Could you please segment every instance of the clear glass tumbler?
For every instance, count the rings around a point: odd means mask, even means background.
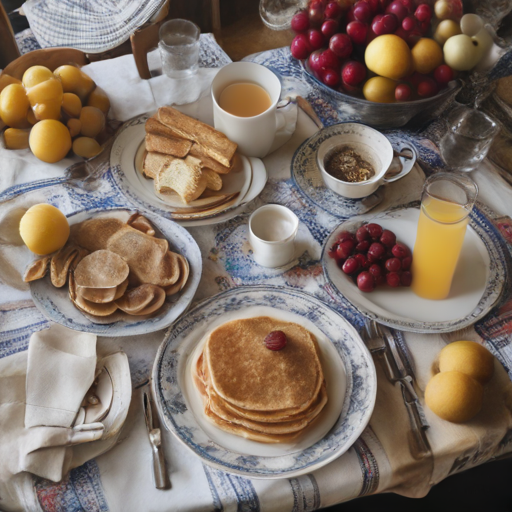
[[[454,109],[448,117],[448,129],[440,142],[440,149],[443,159],[450,170],[466,172],[473,171],[485,158],[492,143],[500,128],[497,122],[483,112],[463,106]]]
[[[466,175],[455,173],[438,173],[429,177],[424,184],[421,202],[421,207],[416,240],[413,252],[411,273],[413,278],[411,288],[417,295],[426,299],[439,300],[448,297],[462,247],[470,214],[478,193],[478,188],[475,182]]]
[[[199,43],[200,29],[197,25],[190,21],[182,19],[174,19],[163,23],[159,30],[159,47],[162,63],[163,72],[170,78],[186,78],[195,74],[198,68],[199,56]]]

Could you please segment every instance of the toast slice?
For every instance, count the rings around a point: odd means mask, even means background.
[[[166,154],[177,157],[185,157],[189,152],[192,145],[192,141],[178,138],[172,138],[167,136],[151,133],[147,133],[145,138],[146,146],[146,150],[149,152],[156,152]]]
[[[203,174],[197,160],[192,157],[188,157],[185,159],[175,159],[168,164],[161,167],[155,179],[155,190],[161,193],[167,193],[171,191],[175,191],[185,203],[189,203],[200,196],[206,188],[207,180]]]
[[[161,107],[158,111],[158,117],[159,121],[171,129],[181,137],[191,140],[199,144],[209,157],[217,161],[226,167],[230,167],[232,158],[236,150],[237,145],[228,139],[225,135],[211,127],[197,120],[183,114],[177,110],[171,107]]]
[[[209,156],[203,147],[196,143],[193,143],[189,154],[201,160],[202,166],[211,169],[219,174],[226,174],[230,172],[232,168],[232,164],[225,166]]]
[[[222,189],[223,183],[221,178],[219,174],[212,170],[207,168],[202,168],[202,172],[205,177],[207,181],[206,188],[211,190],[218,191]]]
[[[155,179],[162,166],[170,163],[175,157],[168,155],[160,153],[154,152],[146,152],[143,162],[143,174],[149,178]]]

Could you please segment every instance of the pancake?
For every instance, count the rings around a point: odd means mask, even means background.
[[[316,341],[309,331],[297,324],[283,321],[268,317],[258,317],[228,322],[215,329],[208,337],[204,351],[209,374],[209,383],[217,394],[228,403],[245,410],[267,412],[281,411],[287,409],[296,414],[308,408],[318,396],[324,377],[316,349]],[[263,340],[271,331],[284,331],[288,341],[284,349],[277,351],[267,349]]]
[[[281,434],[297,432],[307,427],[319,414],[327,402],[327,393],[325,383],[323,383],[317,398],[308,409],[296,415],[287,415],[282,418],[278,418],[275,413],[267,413],[267,416],[263,416],[265,413],[258,413],[263,417],[263,421],[254,420],[239,414],[230,407],[228,403],[218,396],[208,383],[208,374],[207,365],[204,364],[204,358],[201,353],[196,365],[196,370],[193,377],[195,383],[211,411],[213,415],[210,419],[214,420],[213,416],[217,416],[225,421],[231,422],[257,432],[276,434]]]

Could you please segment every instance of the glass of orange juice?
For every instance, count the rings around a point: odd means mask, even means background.
[[[443,173],[432,174],[426,181],[423,188],[416,240],[413,252],[412,267],[411,271],[413,278],[411,286],[413,291],[420,297],[435,300],[445,299],[449,294],[453,277],[462,247],[470,214],[477,196],[478,188],[475,182],[468,176],[456,173]]]

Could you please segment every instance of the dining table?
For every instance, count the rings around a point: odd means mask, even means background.
[[[71,470],[59,483],[23,472],[8,482],[0,482],[0,510],[108,512],[113,511],[273,511],[308,512],[372,494],[391,492],[414,498],[424,497],[432,487],[449,476],[487,462],[512,455],[512,187],[488,158],[471,175],[480,192],[470,222],[492,240],[503,273],[501,297],[488,313],[469,326],[442,333],[420,333],[391,328],[394,339],[414,372],[429,450],[417,453],[400,384],[387,377],[377,353],[373,351],[377,380],[375,408],[364,431],[345,453],[322,467],[290,478],[251,478],[211,466],[168,430],[161,428],[170,489],[155,489],[152,471],[152,456],[144,415],[144,395],[153,374],[154,359],[164,339],[173,328],[133,336],[109,337],[98,335],[97,350],[102,356],[121,350],[128,355],[133,390],[129,412],[116,444],[106,452]],[[443,116],[422,128],[382,130],[395,146],[404,141],[414,146],[419,158],[410,173],[400,181],[381,188],[375,203],[341,200],[334,205],[318,196],[309,177],[295,171],[291,163],[320,129],[350,120],[350,113],[333,104],[318,85],[307,78],[287,46],[247,55],[241,60],[265,65],[280,77],[284,96],[302,96],[311,108],[295,108],[296,124],[292,134],[282,146],[262,159],[269,179],[261,194],[238,215],[217,224],[186,228],[201,250],[203,272],[190,311],[217,296],[237,290],[264,287],[307,294],[337,312],[365,338],[365,315],[337,291],[322,269],[322,248],[333,230],[356,215],[369,221],[388,211],[417,205],[427,175],[446,169],[437,146],[446,126]],[[0,148],[0,357],[4,363],[27,350],[32,333],[48,328],[51,323],[32,300],[29,286],[21,280],[28,256],[6,236],[16,214],[34,204],[47,201],[68,214],[100,209],[126,208],[139,212],[143,208],[119,186],[108,146],[82,173],[71,172],[63,166],[41,165],[25,154]],[[497,360],[495,375],[486,389],[482,413],[466,424],[453,424],[439,418],[425,405],[424,392],[438,353],[449,341],[473,340],[487,347]],[[190,88],[173,87],[167,77],[157,72],[147,81],[139,78],[132,54],[87,65],[83,68],[111,98],[111,117],[124,123],[164,105],[189,103]],[[284,205],[296,214],[300,222],[296,241],[296,259],[284,267],[270,270],[255,263],[249,242],[248,220],[253,211],[265,204]],[[211,82],[219,69],[232,62],[212,34],[200,34],[200,68],[195,81],[192,104],[209,99]],[[38,43],[26,33],[19,45],[25,52],[36,48]],[[149,59],[155,71],[159,68],[158,54],[153,52]]]

